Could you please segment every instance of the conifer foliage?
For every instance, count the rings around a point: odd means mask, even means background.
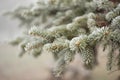
[[[48,0],[46,1],[42,0],[38,0],[38,1],[30,6],[26,7],[21,6],[13,11],[7,13],[7,15],[13,16],[12,17],[20,20],[22,25],[26,26],[26,27],[29,31],[22,36],[11,42],[15,45],[20,45],[21,49],[22,50],[20,54],[21,56],[26,53],[29,53],[36,57],[38,56],[45,50],[53,54],[56,64],[53,70],[53,73],[57,76],[61,76],[64,71],[66,67],[70,62],[74,60],[74,57],[76,53],[80,53],[79,54],[83,61],[86,68],[87,69],[93,69],[96,65],[97,61],[97,57],[96,46],[100,44],[102,44],[104,48],[109,47],[108,59],[107,64],[108,70],[111,70],[114,66],[118,67],[118,71],[120,69],[120,5],[119,0],[67,0]],[[118,54],[115,53],[116,50],[119,50]]]

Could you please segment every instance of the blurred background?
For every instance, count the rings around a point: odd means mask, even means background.
[[[18,58],[19,48],[15,46],[10,46],[12,45],[8,44],[8,41],[15,38],[17,36],[21,34],[21,28],[18,27],[19,23],[17,20],[12,20],[9,18],[2,15],[2,13],[6,11],[10,11],[14,9],[15,8],[20,5],[24,5],[26,6],[34,2],[36,0],[1,0],[0,3],[0,80],[49,80],[49,77],[50,75],[48,70],[51,68],[54,63],[53,59],[52,61],[52,56],[48,53],[46,53],[37,58],[32,57],[31,55],[27,54],[21,58],[19,56]],[[109,73],[106,69],[106,56],[107,50],[106,52],[102,52],[101,46],[98,51],[99,53],[99,62],[100,64],[95,68],[91,74],[93,75],[93,80],[116,80],[116,79],[120,74],[120,72],[118,71],[111,73],[113,74],[107,74]],[[73,65],[77,68],[79,68],[79,60],[76,60],[75,64],[74,62]],[[83,73],[82,71],[81,73]]]

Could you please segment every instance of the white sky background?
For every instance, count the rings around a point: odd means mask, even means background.
[[[18,27],[19,22],[15,20],[12,20],[8,17],[3,16],[2,13],[5,11],[10,11],[17,7],[18,6],[22,5],[25,6],[26,6],[36,1],[37,0],[0,0],[0,42],[3,41],[1,42],[8,40],[13,39],[18,35],[19,35],[21,31],[20,30]]]

